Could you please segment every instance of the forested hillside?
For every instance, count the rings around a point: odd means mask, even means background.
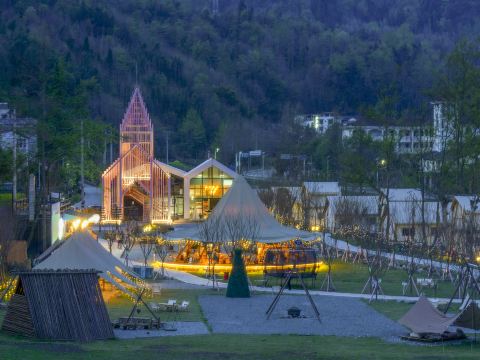
[[[139,83],[156,126],[158,158],[164,159],[165,133],[169,130],[172,147],[170,158],[190,162],[204,158],[208,149],[220,146],[223,160],[231,163],[233,151],[258,147],[273,151],[286,151],[296,146],[292,137],[282,135],[282,126],[291,121],[295,113],[329,111],[364,115],[382,106],[386,97],[394,100],[388,121],[399,123],[423,122],[431,116],[427,103],[437,95],[438,79],[443,75],[447,56],[460,38],[476,38],[480,33],[480,1],[469,0],[219,0],[218,14],[212,14],[211,0],[1,0],[0,21],[0,99],[11,103],[23,114],[39,118],[44,123],[45,151],[53,154],[52,166],[65,159],[64,150],[76,142],[63,140],[62,155],[58,154],[57,141],[74,134],[80,117],[89,118],[91,175],[96,173],[103,149],[103,121],[117,128],[135,82]]]

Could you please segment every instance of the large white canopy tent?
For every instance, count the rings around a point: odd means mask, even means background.
[[[209,217],[206,221],[221,227],[227,227],[226,221],[232,218],[247,219],[244,223],[253,222],[257,230],[255,236],[255,241],[267,244],[279,243],[299,239],[305,241],[311,241],[318,238],[318,234],[300,230],[282,225],[278,222],[268,210],[258,196],[257,192],[252,189],[245,179],[241,176],[237,176],[234,181],[232,186],[215,207]],[[202,241],[201,231],[197,225],[188,225],[186,226],[180,226],[167,234],[167,239],[174,240],[180,240],[187,239],[191,240]],[[228,232],[226,232],[223,241],[227,242],[237,239],[228,239]]]
[[[35,270],[39,269],[52,270],[67,270],[94,269],[100,272],[99,276],[113,285],[122,291],[131,294],[122,283],[134,288],[138,288],[137,284],[125,275],[127,274],[134,279],[139,277],[131,271],[120,261],[108,252],[102,245],[98,243],[88,231],[75,233],[55,247],[47,251],[39,257],[40,262],[34,266]]]

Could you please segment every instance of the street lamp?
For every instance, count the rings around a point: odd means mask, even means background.
[[[380,168],[384,168],[387,164],[387,160],[385,159],[379,159],[377,162],[376,177],[376,181],[377,189],[379,186],[379,170]]]
[[[220,150],[221,149],[217,147],[215,150],[214,154],[214,158],[216,161],[217,157],[217,154]]]

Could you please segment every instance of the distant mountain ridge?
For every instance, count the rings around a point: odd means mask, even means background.
[[[406,119],[428,117],[429,94],[443,68],[445,57],[457,40],[465,36],[475,39],[480,33],[480,2],[472,0],[329,0],[219,0],[219,13],[213,16],[211,0],[156,1],[70,0],[3,0],[0,16],[0,69],[0,98],[15,104],[21,113],[32,116],[41,113],[41,76],[53,63],[63,61],[76,80],[93,78],[97,82],[90,100],[90,116],[118,125],[135,82],[139,83],[156,127],[157,142],[163,142],[164,128],[172,131],[173,153],[180,157],[200,158],[208,146],[218,143],[226,154],[242,148],[267,147],[274,141],[270,129],[277,124],[288,122],[297,113],[336,111],[344,113],[363,113],[376,106],[385,93],[396,100],[396,116]],[[188,141],[185,136],[191,128],[196,129],[198,142],[188,150],[196,154],[181,153]]]

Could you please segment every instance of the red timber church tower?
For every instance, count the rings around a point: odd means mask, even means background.
[[[134,220],[153,223],[166,221],[170,220],[170,181],[169,176],[161,167],[159,162],[154,159],[154,140],[152,123],[138,87],[134,91],[120,126],[120,141],[119,158],[110,165],[102,175],[103,197],[102,219],[106,224],[126,220]]]

